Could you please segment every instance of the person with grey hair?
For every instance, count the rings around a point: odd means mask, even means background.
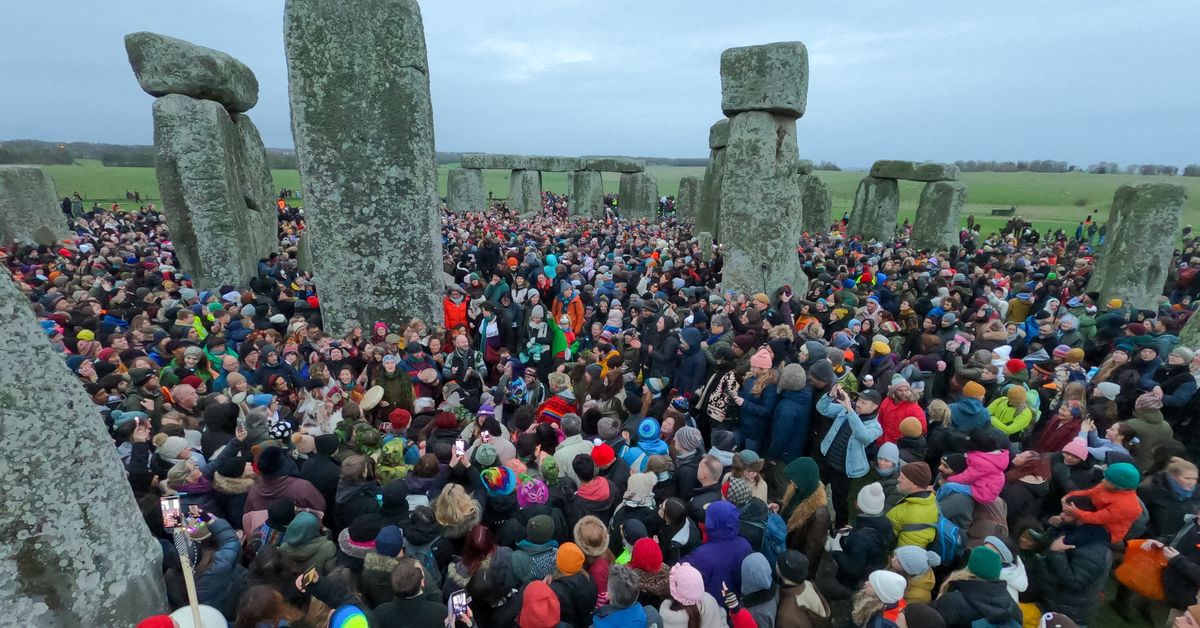
[[[610,567],[607,584],[608,604],[597,609],[593,617],[593,627],[604,628],[620,626],[639,626],[656,625],[647,622],[647,609],[637,603],[640,589],[640,576],[637,571],[622,565],[614,565]]]
[[[577,455],[582,454],[590,455],[594,446],[592,442],[584,440],[581,435],[582,424],[579,415],[571,412],[562,417],[560,426],[566,438],[558,444],[553,457],[559,471],[578,485],[579,479],[572,468],[572,462]]]

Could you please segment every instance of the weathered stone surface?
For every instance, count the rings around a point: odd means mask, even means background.
[[[148,616],[167,610],[161,574],[161,548],[148,532],[104,423],[90,398],[42,333],[28,302],[6,273],[0,273],[0,396],[0,473],[5,480],[0,496],[0,606],[8,618],[0,624],[31,627],[132,626]]]
[[[312,272],[313,268],[311,238],[306,232],[301,234],[297,242],[297,249],[296,253],[297,267],[301,272]]]
[[[695,228],[712,234],[719,242],[721,237],[719,221],[722,185],[724,174],[726,148],[710,150],[710,156],[703,179],[700,197],[700,205],[695,217]]]
[[[529,156],[527,159],[527,169],[536,170],[546,172],[569,172],[582,169],[583,163],[581,159],[576,157],[548,156]]]
[[[1101,302],[1118,297],[1135,308],[1156,310],[1166,278],[1187,195],[1184,187],[1171,184],[1122,185],[1115,193],[1107,224],[1107,239],[1100,251],[1096,271],[1087,289],[1099,292]]]
[[[723,148],[728,144],[729,136],[729,118],[724,118],[711,125],[709,133],[709,143],[710,149],[716,149]]]
[[[814,165],[812,160],[802,159],[797,162],[797,173],[803,175],[811,174],[814,170]]]
[[[694,177],[690,176],[681,178],[680,183],[679,191],[675,199],[675,210],[680,216],[694,217],[699,210],[701,199],[703,182],[701,177]]]
[[[635,173],[625,173],[621,175],[619,187],[619,208],[621,216],[631,220],[641,218],[654,218],[658,216],[658,206],[659,196],[656,178],[653,174],[642,172]]]
[[[713,246],[713,238],[712,234],[706,231],[702,231],[697,234],[697,239],[700,257],[701,260],[706,262],[711,260],[713,256],[712,252]]]
[[[484,191],[483,174],[481,170],[468,168],[449,169],[447,183],[447,206],[449,210],[457,213],[470,212],[481,212],[487,209],[486,195]]]
[[[1187,321],[1180,333],[1181,345],[1195,350],[1200,349],[1200,318],[1194,314],[1187,319]]]
[[[960,179],[960,169],[957,165],[932,162],[918,162],[898,160],[879,160],[873,164],[869,174],[874,177],[928,182],[937,181],[953,181]]]
[[[867,176],[861,180],[855,195],[854,204],[849,217],[847,227],[847,234],[861,236],[865,240],[889,240],[895,235],[896,221],[899,208],[899,193],[897,181],[893,179],[886,179]]]
[[[630,173],[643,172],[645,169],[645,161],[641,159],[637,159],[626,157],[583,157],[583,169],[604,172],[611,172]]]
[[[602,176],[598,171],[580,170],[568,174],[569,192],[568,204],[570,214],[597,217],[603,216],[603,210],[604,194]]]
[[[59,200],[53,180],[38,166],[0,165],[0,246],[13,242],[34,243],[48,245],[69,235],[66,219],[59,206]]]
[[[277,216],[273,201],[272,183],[261,138],[248,116],[238,115],[236,122],[220,103],[171,94],[155,100],[153,107],[156,173],[162,199],[162,207],[182,269],[191,275],[196,285],[207,288],[243,284],[257,274],[257,262],[276,248]]]
[[[244,64],[226,53],[175,38],[155,33],[143,31],[125,35],[125,45],[129,62],[142,89],[154,97],[176,94],[218,102],[231,111],[244,112],[254,107],[257,101],[259,86],[254,73]]]
[[[795,120],[788,116],[753,111],[738,114],[731,120],[729,144],[726,149],[719,218],[721,242],[724,248],[721,288],[745,293],[770,292],[783,285],[790,285],[797,294],[804,294],[809,284],[799,262],[796,250],[801,234],[801,194],[796,169],[798,158]]]
[[[541,175],[539,171],[533,170],[512,170],[510,177],[510,184],[508,200],[508,205],[511,210],[515,210],[519,215],[527,215],[539,213],[543,208],[541,192]]]
[[[465,169],[498,169],[502,170],[529,169],[529,157],[524,155],[471,153],[462,155],[460,162],[460,166]]]
[[[327,330],[336,335],[344,334],[346,321],[399,320],[414,316],[441,322],[441,242],[433,125],[424,34],[417,0],[351,0],[334,3],[323,0],[287,0],[285,7],[285,37],[293,127],[304,191],[305,209],[312,235],[315,278],[322,297],[322,311]]]
[[[967,187],[965,183],[958,181],[937,181],[927,183],[923,188],[913,224],[910,239],[911,246],[918,249],[943,250],[959,243],[958,235],[961,222],[961,213],[966,201]]]
[[[802,232],[810,234],[823,234],[828,233],[832,220],[832,204],[831,193],[828,187],[820,177],[810,174],[801,174],[799,178],[799,184],[802,202],[802,211],[801,226]]]
[[[746,111],[764,111],[794,118],[801,118],[805,114],[809,73],[807,49],[802,42],[778,42],[769,44],[726,49],[721,55],[720,70],[722,89],[722,109],[727,116]]]

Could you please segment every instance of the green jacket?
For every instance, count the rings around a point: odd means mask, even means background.
[[[1133,453],[1134,460],[1141,473],[1146,473],[1153,464],[1153,452],[1161,444],[1174,439],[1172,426],[1164,421],[1161,409],[1137,409],[1126,423],[1133,431],[1139,442]]]
[[[1021,433],[1029,426],[1033,418],[1033,412],[1027,407],[1022,407],[1019,413],[1008,404],[1007,396],[999,396],[987,406],[991,419],[991,424],[1001,431],[1010,436]]]

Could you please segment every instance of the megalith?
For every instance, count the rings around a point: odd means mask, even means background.
[[[1200,350],[1200,316],[1196,316],[1194,312],[1188,319],[1180,333],[1180,344],[1194,350]]]
[[[312,237],[305,232],[300,234],[297,243],[296,255],[297,269],[303,272],[312,272],[313,266],[311,241]]]
[[[856,192],[854,202],[847,225],[847,234],[854,236],[860,236],[865,240],[885,241],[891,239],[895,234],[897,217],[899,209],[899,190],[897,180],[878,178],[868,175],[861,180]]]
[[[689,176],[681,178],[679,190],[675,200],[675,210],[679,216],[695,217],[698,211],[701,199],[701,191],[703,183],[700,177]]]
[[[729,138],[729,118],[724,118],[711,125],[709,132],[709,143],[710,149],[719,149],[727,146]]]
[[[720,241],[719,222],[718,217],[720,212],[721,184],[723,179],[726,147],[729,139],[729,119],[723,118],[711,126],[709,133],[710,156],[702,181],[699,206],[695,216],[695,226],[697,230],[707,231]]]
[[[482,170],[470,168],[458,168],[448,170],[447,181],[447,206],[450,211],[458,213],[471,212],[481,212],[487,209]]]
[[[649,218],[653,219],[658,216],[658,208],[659,196],[656,177],[652,174],[643,172],[622,173],[619,185],[619,206],[621,215],[627,219]]]
[[[0,388],[0,475],[5,481],[0,494],[0,606],[8,618],[4,625],[40,627],[133,626],[149,615],[165,612],[166,604],[161,568],[162,547],[149,533],[98,408],[42,332],[26,298],[6,273],[0,273]]]
[[[140,86],[149,94],[157,97],[169,94],[177,94],[220,103],[232,112],[244,112],[254,107],[257,101],[259,86],[255,75],[246,65],[226,53],[175,38],[151,32],[142,31],[125,35],[125,45],[128,58]]]
[[[568,206],[571,215],[578,215],[598,217],[603,215],[604,192],[603,187],[602,175],[599,171],[583,170],[578,170],[568,174],[569,193]]]
[[[809,76],[807,51],[803,42],[793,41],[726,49],[721,55],[720,70],[722,89],[722,109],[727,116],[749,111],[764,111],[795,119],[805,114]]]
[[[69,235],[67,221],[59,205],[59,200],[53,180],[40,167],[19,165],[0,165],[0,246],[13,242],[51,245]]]
[[[515,211],[522,216],[535,214],[541,212],[543,208],[541,189],[541,173],[537,170],[522,170],[511,170],[508,203],[509,209]]]
[[[706,231],[700,231],[697,235],[697,243],[701,260],[706,262],[711,260],[713,256],[712,248],[714,243],[712,234]]]
[[[812,235],[828,233],[832,222],[832,204],[831,193],[825,182],[818,176],[806,173],[801,169],[798,177],[802,203],[801,224],[801,232]]]
[[[878,178],[887,178],[926,182],[943,181],[957,181],[960,176],[960,169],[957,165],[931,162],[920,163],[911,161],[897,160],[880,160],[875,162],[870,170],[869,175]]]
[[[401,320],[414,316],[441,322],[442,261],[434,135],[425,42],[420,9],[416,0],[288,0],[285,5],[284,22],[293,131],[305,196],[305,210],[312,241],[315,280],[321,295],[324,323],[333,335],[346,333],[348,321]]]
[[[257,274],[257,261],[276,248],[277,212],[273,202],[273,186],[262,141],[250,118],[242,113],[232,117],[221,103],[170,93],[155,100],[153,107],[156,176],[162,198],[162,208],[181,267],[192,276],[195,285],[211,289],[224,285],[242,285]]]
[[[645,170],[645,160],[627,157],[613,156],[609,157],[603,156],[597,157],[582,157],[582,169],[603,172],[631,173],[642,172]]]
[[[1120,186],[1115,193],[1107,224],[1107,239],[1099,254],[1096,270],[1088,287],[1089,291],[1099,292],[1101,302],[1118,297],[1134,308],[1156,310],[1166,279],[1176,237],[1180,230],[1181,215],[1188,195],[1183,186],[1171,184],[1148,183]]]
[[[781,285],[789,285],[800,295],[807,290],[807,279],[801,269],[796,250],[801,234],[801,196],[796,166],[799,159],[795,119],[762,111],[738,113],[731,121],[729,143],[726,150],[719,216],[720,240],[724,248],[721,288],[744,293],[770,292]]]
[[[964,182],[951,180],[929,182],[923,187],[910,236],[910,244],[914,249],[945,250],[959,243],[958,236],[962,210],[966,201],[967,187]]]

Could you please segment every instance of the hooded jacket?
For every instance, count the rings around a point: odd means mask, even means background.
[[[1132,419],[1127,420],[1126,424],[1133,430],[1134,434],[1140,441],[1133,454],[1136,465],[1142,473],[1147,472],[1153,464],[1153,454],[1156,448],[1163,443],[1174,439],[1174,434],[1171,425],[1164,421],[1163,413],[1160,409],[1142,408],[1134,410]]]
[[[926,548],[934,539],[936,535],[935,527],[938,521],[939,513],[937,501],[933,492],[926,490],[921,490],[905,497],[897,505],[887,512],[886,517],[892,522],[893,532],[898,536],[897,545],[913,545]],[[919,529],[905,530],[905,526],[915,526],[924,525],[930,526]]]
[[[1065,541],[1075,547],[1063,552],[1047,551],[1026,562],[1030,582],[1036,586],[1035,593],[1044,608],[1051,608],[1066,615],[1081,625],[1091,623],[1092,616],[1099,605],[1101,591],[1108,580],[1112,561],[1112,553],[1103,530],[1092,526],[1083,526],[1067,531]]]
[[[841,551],[832,552],[831,556],[838,566],[837,580],[846,588],[855,589],[864,582],[870,573],[886,566],[889,552],[896,546],[896,538],[892,522],[882,514],[877,516],[868,516],[859,514],[849,532],[841,541]]]
[[[773,417],[778,394],[777,389],[777,383],[769,384],[763,388],[760,395],[755,396],[753,392],[757,377],[751,376],[746,379],[741,388],[740,397],[744,400],[740,408],[740,426],[744,440],[760,446]]]
[[[286,558],[294,562],[299,572],[303,572],[315,567],[320,574],[326,574],[337,566],[337,547],[334,542],[321,535],[319,522],[315,518],[298,516],[289,526],[283,542],[279,547],[280,553]]]
[[[290,497],[294,499],[298,508],[303,508],[324,512],[327,505],[323,496],[312,484],[303,479],[286,475],[271,478],[260,477],[250,491],[245,504],[245,511],[265,510],[273,502],[282,497]]]
[[[1022,620],[1022,614],[1017,603],[1008,592],[1006,584],[1001,580],[991,581],[968,579],[951,582],[948,589],[932,605],[943,616],[947,628],[968,628],[975,622],[982,619],[994,625],[1007,625],[1013,622],[1020,624]],[[1047,606],[1059,610],[1059,606]]]
[[[755,552],[744,558],[741,567],[741,604],[755,620],[759,628],[770,628],[774,626],[779,603],[779,588],[773,577],[773,569],[763,554]]]
[[[338,530],[343,529],[347,527],[358,517],[364,514],[379,513],[379,502],[376,496],[381,491],[379,486],[374,480],[365,482],[339,482],[336,494],[336,502],[334,506],[334,517]]]
[[[682,560],[699,571],[705,584],[705,590],[716,599],[724,600],[721,590],[722,582],[726,583],[730,590],[741,590],[741,563],[752,551],[750,543],[739,534],[739,512],[731,502],[718,501],[711,504],[706,510],[705,529],[708,539]]]
[[[678,394],[684,394],[693,393],[704,385],[706,372],[708,364],[700,344],[702,339],[700,331],[693,327],[687,327],[680,332],[683,342],[687,344],[687,348],[682,350],[679,360],[679,365],[676,371],[676,379],[673,383],[678,390]]]
[[[773,415],[772,437],[766,453],[767,457],[785,465],[807,452],[812,407],[812,390],[806,386],[806,372],[799,366],[787,365],[782,370],[776,386],[778,396]]]
[[[951,411],[951,421],[954,427],[965,434],[979,427],[990,424],[991,416],[986,407],[977,399],[970,397],[964,397],[958,401],[948,405]]]
[[[1009,452],[1005,450],[997,450],[989,452],[975,451],[966,453],[966,460],[967,468],[962,472],[948,477],[946,482],[954,482],[968,485],[971,489],[971,495],[978,503],[987,504],[995,502],[1005,484],[1005,473],[1010,461]]]

